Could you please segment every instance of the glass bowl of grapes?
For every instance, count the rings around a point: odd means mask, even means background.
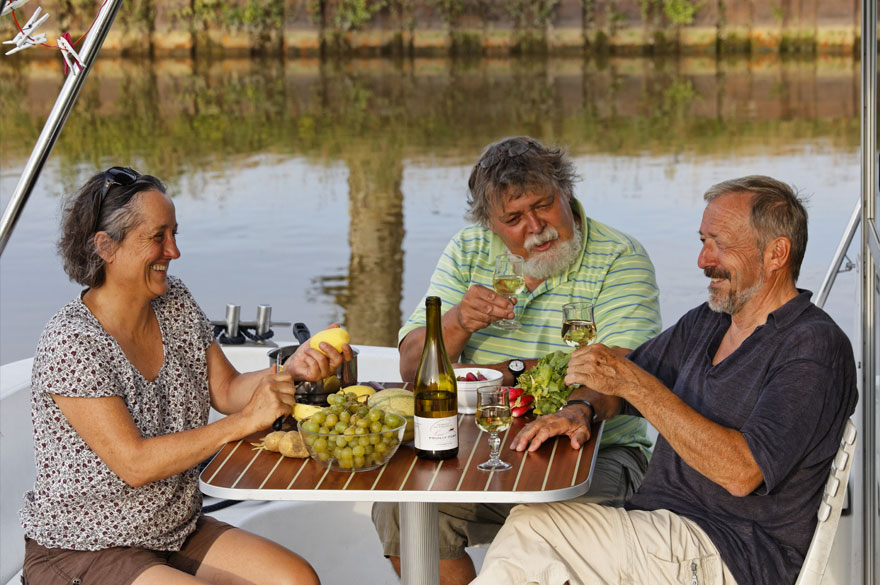
[[[484,367],[477,367],[454,368],[456,379],[458,406],[458,412],[465,414],[472,414],[476,412],[477,402],[477,389],[482,387],[491,386],[495,386],[500,387],[502,382],[503,374],[496,370]]]
[[[298,422],[298,427],[312,459],[334,471],[368,471],[382,466],[395,454],[402,440],[406,426],[405,418],[393,413],[370,407],[353,393],[328,395],[328,406]]]

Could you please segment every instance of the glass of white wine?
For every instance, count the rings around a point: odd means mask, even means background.
[[[516,295],[523,291],[525,287],[525,282],[523,270],[523,257],[512,253],[496,255],[495,262],[495,268],[493,276],[493,287],[496,292],[504,296],[514,304],[514,311],[516,306]],[[492,324],[497,327],[508,330],[515,330],[521,328],[521,323],[515,319],[501,319]]]
[[[576,302],[563,305],[563,319],[561,333],[563,339],[566,344],[575,347],[582,347],[592,342],[595,338],[597,333],[597,329],[594,317],[594,307],[592,303],[586,302]]]
[[[513,465],[500,460],[500,439],[498,434],[505,431],[510,427],[512,420],[509,404],[508,390],[494,386],[486,386],[477,389],[477,405],[475,419],[477,426],[482,430],[489,433],[490,456],[488,461],[477,465],[478,469],[485,471],[502,471],[511,469]]]

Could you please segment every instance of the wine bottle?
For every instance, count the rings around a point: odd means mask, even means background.
[[[426,297],[426,330],[425,341],[414,383],[415,406],[414,411],[415,450],[417,456],[426,459],[439,460],[453,458],[458,452],[457,395],[455,373],[448,357],[442,337],[441,318],[441,302],[439,297]]]

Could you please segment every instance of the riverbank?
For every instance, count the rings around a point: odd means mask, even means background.
[[[726,3],[721,0],[489,0],[381,0],[232,0],[225,2],[202,0],[139,0],[124,4],[104,45],[105,55],[150,55],[158,57],[208,56],[224,58],[259,54],[298,57],[335,56],[506,56],[526,54],[568,55],[694,55],[755,54],[858,55],[860,6],[845,0],[784,0],[779,3],[742,2]],[[53,18],[41,27],[51,42],[63,31],[76,39],[89,28],[98,5],[82,0],[44,0],[40,5]],[[17,27],[11,18],[0,20],[0,34],[14,35]],[[52,55],[53,51],[31,50],[17,56],[29,59]],[[34,9],[25,5],[16,12],[19,24],[25,23]]]

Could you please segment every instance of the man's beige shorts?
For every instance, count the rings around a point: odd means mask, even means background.
[[[444,560],[460,558],[466,555],[465,547],[490,543],[504,522],[514,504],[443,503],[439,507],[439,559]],[[647,467],[647,460],[640,448],[615,446],[601,449],[597,458],[589,491],[583,496],[571,501],[598,502],[620,504],[639,488]],[[385,556],[400,556],[400,538],[398,504],[393,502],[381,502],[373,505],[372,518],[383,547]]]
[[[522,505],[515,507],[489,549],[478,577],[471,585],[576,585],[633,584],[735,585],[735,581],[710,539],[694,522],[665,510],[649,511],[633,511],[593,504],[560,502],[549,504]]]

